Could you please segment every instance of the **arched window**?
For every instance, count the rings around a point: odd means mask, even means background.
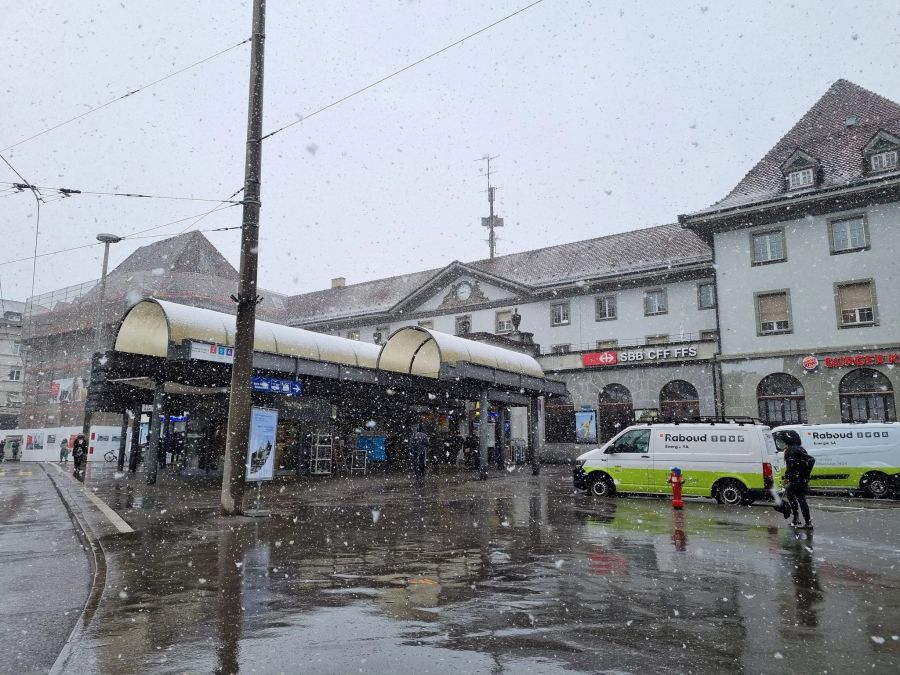
[[[694,419],[699,417],[699,396],[695,387],[687,381],[681,380],[675,380],[664,385],[660,391],[659,399],[660,405],[660,420],[679,421]]]
[[[628,426],[632,424],[634,419],[634,413],[631,393],[624,385],[613,383],[604,387],[599,396],[598,419],[597,425],[601,443],[608,440]]]
[[[804,388],[798,379],[786,373],[773,373],[763,378],[757,388],[758,409],[760,418],[771,426],[786,424],[807,423],[807,418]]]
[[[896,421],[896,409],[893,388],[889,380],[884,374],[872,369],[862,368],[850,371],[841,381],[839,387],[842,422],[857,422],[878,421],[883,422]]]

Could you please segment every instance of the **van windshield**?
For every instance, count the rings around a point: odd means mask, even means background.
[[[611,453],[647,453],[649,448],[650,430],[634,430],[625,433],[613,442],[609,447],[606,452]]]

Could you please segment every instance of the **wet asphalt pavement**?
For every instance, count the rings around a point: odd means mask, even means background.
[[[137,530],[132,534],[104,534],[102,540],[108,565],[105,595],[65,667],[69,673],[351,673],[545,673],[898,672],[900,658],[900,502],[812,499],[816,533],[793,533],[769,506],[726,508],[710,502],[690,502],[683,512],[674,512],[667,501],[635,498],[599,500],[574,492],[565,467],[494,475],[485,483],[455,468],[417,484],[404,475],[292,480],[264,485],[264,501],[272,517],[227,519],[217,515],[219,481],[163,475],[156,487],[145,486],[141,476],[116,478],[109,467],[91,467],[88,485]]]
[[[0,673],[46,673],[54,663],[85,604],[91,579],[89,561],[62,500],[39,464],[0,462]]]

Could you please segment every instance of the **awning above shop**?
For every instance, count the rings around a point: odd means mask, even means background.
[[[229,314],[147,298],[135,304],[127,313],[119,329],[114,347],[115,351],[167,358],[170,354],[170,347],[179,347],[185,342],[195,341],[233,347],[236,333],[236,317]],[[295,357],[308,360],[370,368],[376,367],[380,349],[377,345],[256,320],[254,351]]]
[[[377,363],[378,369],[438,379],[441,375],[441,365],[456,366],[461,363],[470,363],[521,375],[544,378],[543,370],[534,358],[526,354],[444,333],[419,327],[404,327],[394,332],[382,347]]]

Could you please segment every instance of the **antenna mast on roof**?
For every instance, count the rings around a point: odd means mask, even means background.
[[[488,186],[489,217],[480,219],[483,227],[487,227],[489,231],[489,236],[488,240],[491,260],[495,257],[496,242],[495,231],[495,227],[502,227],[504,223],[502,218],[495,216],[494,211],[495,188],[491,184],[491,161],[499,157],[486,154],[483,157],[477,160],[478,162],[485,161]]]

